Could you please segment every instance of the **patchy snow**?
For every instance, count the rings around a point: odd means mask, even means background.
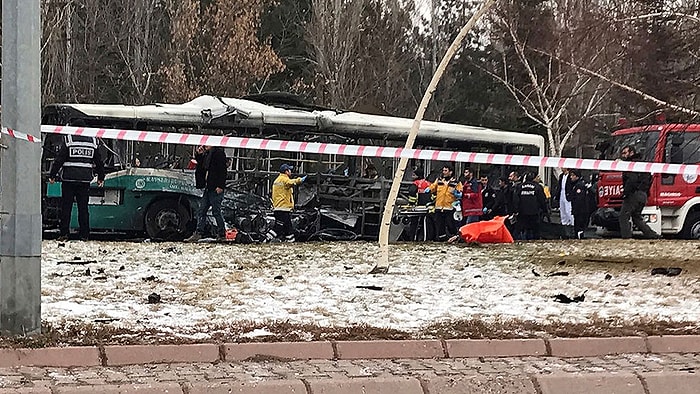
[[[137,243],[127,242],[70,242],[44,241],[42,257],[42,319],[50,323],[98,321],[133,329],[151,328],[199,338],[208,336],[201,327],[247,321],[262,323],[276,321],[325,326],[347,326],[357,324],[392,328],[412,332],[432,323],[468,318],[530,320],[541,323],[562,322],[584,322],[594,319],[612,317],[631,322],[642,318],[700,322],[700,269],[692,269],[700,260],[700,244],[696,241],[644,241],[588,240],[584,241],[548,241],[477,247],[454,244],[422,243],[391,245],[391,271],[384,275],[368,275],[378,257],[378,244],[366,242],[244,245],[238,244]],[[650,275],[651,267],[683,266],[684,270],[678,277]],[[566,304],[554,302],[554,296],[560,293],[573,297],[585,292],[585,302]],[[161,296],[160,304],[148,304],[148,296],[154,292]],[[247,334],[251,337],[270,335],[261,328]],[[555,271],[567,271],[569,276],[547,276]]]

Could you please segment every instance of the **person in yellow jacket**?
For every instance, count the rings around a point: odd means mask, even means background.
[[[437,240],[446,240],[457,233],[457,224],[454,217],[455,209],[455,203],[462,197],[462,184],[454,176],[453,168],[449,165],[445,165],[442,169],[442,173],[429,187],[424,190],[425,193],[431,193],[435,195],[435,228]]]
[[[543,213],[543,220],[551,224],[551,193],[550,189],[542,180],[539,174],[535,176],[534,182],[540,185],[543,189],[545,195],[546,201],[547,211]]]
[[[291,219],[291,213],[294,207],[293,187],[300,184],[306,180],[306,176],[294,178],[290,178],[293,168],[290,164],[282,164],[280,168],[280,174],[275,180],[272,187],[272,201],[274,212],[275,222],[275,235],[281,238],[288,242],[295,242],[295,237]]]

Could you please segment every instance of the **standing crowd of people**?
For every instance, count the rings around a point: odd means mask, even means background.
[[[543,184],[539,176],[531,171],[521,175],[516,171],[512,171],[507,177],[498,178],[498,187],[491,186],[488,176],[478,176],[469,168],[464,169],[462,178],[457,178],[451,165],[445,164],[437,178],[432,182],[426,181],[422,168],[415,169],[412,174],[413,183],[409,189],[409,203],[416,207],[423,208],[426,213],[422,221],[415,217],[410,219],[406,240],[421,240],[444,241],[456,235],[461,225],[492,219],[497,216],[504,216],[508,217],[505,223],[514,238],[520,240],[533,240],[542,238],[542,224],[545,220],[551,222],[551,196],[549,188]],[[579,171],[564,169],[554,192],[559,200],[563,229],[562,238],[583,238],[594,206],[590,204],[594,195],[589,184],[585,183]]]
[[[505,223],[515,240],[534,240],[542,238],[542,222],[551,221],[552,194],[558,202],[562,233],[559,237],[567,239],[583,239],[592,213],[596,208],[596,194],[591,184],[587,183],[579,170],[563,168],[552,193],[536,173],[530,172],[520,175],[517,170],[510,172],[508,176],[499,178],[497,188],[492,187],[487,176],[478,176],[469,168],[465,168],[461,177],[456,176],[451,165],[445,164],[434,181],[426,181],[423,169],[417,168],[412,171],[412,183],[409,189],[409,203],[424,210],[425,216],[414,216],[409,219],[405,240],[424,240],[445,241],[457,235],[460,226],[500,216],[508,217]],[[198,222],[197,231],[187,241],[195,241],[200,238],[207,211],[211,207],[217,226],[217,238],[223,238],[225,229],[220,209],[226,171],[226,158],[221,148],[201,147],[198,151],[196,175],[197,187],[205,189],[203,200],[197,216]],[[651,174],[626,171],[623,175],[623,202],[620,214],[620,229],[622,238],[631,238],[631,222],[643,232],[645,238],[660,238],[659,234],[650,229],[641,216],[641,211],[646,202],[651,181]],[[276,224],[273,230],[275,237],[292,243],[295,239],[291,216],[294,205],[294,187],[304,182],[307,176],[291,178],[293,167],[288,164],[281,164],[280,173],[273,183],[271,196]],[[639,160],[634,147],[626,145],[621,152],[621,160]]]

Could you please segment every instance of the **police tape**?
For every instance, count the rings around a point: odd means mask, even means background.
[[[8,135],[14,138],[31,142],[36,142],[40,143],[41,139],[37,137],[32,136],[32,135],[19,132],[14,130],[10,128],[2,127],[0,131],[0,133]]]
[[[692,164],[678,164],[586,159],[471,152],[444,151],[423,149],[408,149],[392,147],[369,146],[251,138],[245,137],[221,136],[144,131],[41,125],[41,132],[49,134],[80,135],[110,139],[199,146],[203,145],[260,150],[296,152],[302,153],[391,158],[404,158],[449,162],[463,162],[483,164],[492,164],[531,167],[542,167],[580,169],[603,171],[622,171],[679,174],[697,177],[700,173],[700,165]],[[28,141],[41,142],[33,137]],[[15,135],[19,133],[11,130]]]

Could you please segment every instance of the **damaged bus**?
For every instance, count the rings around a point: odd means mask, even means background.
[[[226,148],[229,165],[228,185],[222,209],[228,226],[234,227],[245,241],[263,241],[272,225],[270,196],[271,186],[282,163],[291,163],[299,174],[308,175],[308,179],[296,192],[296,208],[293,221],[300,240],[352,238],[376,239],[383,207],[398,163],[397,159]],[[403,147],[413,119],[341,111],[306,104],[292,94],[268,93],[238,98],[202,96],[183,104],[157,104],[138,106],[98,104],[52,104],[44,108],[42,125],[80,125],[85,127],[244,137],[280,140],[393,147]],[[194,177],[191,162],[195,147],[190,145],[162,144],[117,140],[103,140],[101,146],[108,174],[104,189],[92,188],[89,208],[92,231],[144,234],[155,239],[177,240],[184,238],[194,230],[194,219],[200,192],[194,188]],[[498,153],[541,156],[545,153],[543,136],[423,120],[414,148],[455,151]],[[59,190],[44,183],[43,211],[45,231],[57,228]],[[64,137],[57,134],[45,134],[41,169],[45,176]],[[473,169],[476,174],[488,175],[493,182],[512,169],[482,163]],[[413,159],[408,166],[423,168],[427,179],[433,180],[444,163]],[[456,175],[469,163],[454,163]]]

